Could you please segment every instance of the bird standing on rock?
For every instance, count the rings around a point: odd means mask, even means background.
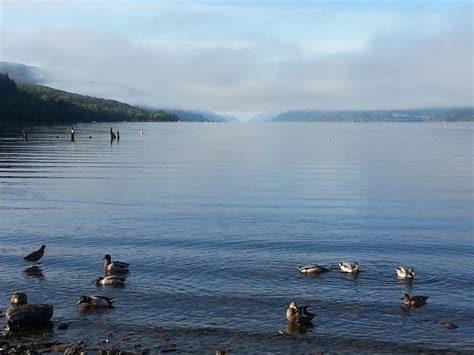
[[[38,261],[43,257],[46,246],[44,245],[42,245],[39,249],[30,253],[24,257],[24,260],[29,262],[33,262],[33,266],[36,266]]]

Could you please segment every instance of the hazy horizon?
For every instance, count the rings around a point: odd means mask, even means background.
[[[472,106],[473,86],[472,3],[468,1],[418,1],[407,2],[385,1],[307,1],[298,4],[288,1],[120,1],[104,3],[100,1],[16,0],[2,0],[0,4],[1,28],[0,60],[36,66],[49,71],[48,85],[60,89],[94,96],[110,98],[137,105],[195,110],[208,110],[245,120],[264,112],[281,112],[291,110],[374,110]]]

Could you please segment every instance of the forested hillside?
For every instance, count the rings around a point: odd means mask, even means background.
[[[6,74],[0,74],[0,125],[5,126],[11,125],[20,126],[32,124],[60,124],[82,122],[145,121],[158,121],[162,122],[179,120],[176,115],[161,111],[157,112],[147,112],[130,105],[116,101],[75,94],[38,85],[24,84],[17,84]]]

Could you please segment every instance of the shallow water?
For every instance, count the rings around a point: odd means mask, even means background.
[[[158,349],[168,344],[156,340],[156,333],[165,332],[180,351],[211,351],[220,346],[243,352],[256,351],[299,352],[322,351],[396,351],[439,350],[474,351],[473,258],[473,125],[432,123],[276,124],[122,123],[112,125],[121,132],[121,142],[109,144],[109,124],[77,124],[75,144],[68,141],[68,127],[42,127],[30,131],[28,143],[13,134],[0,135],[0,309],[6,309],[12,291],[27,290],[31,302],[48,302],[55,305],[54,320],[68,322],[70,329],[54,333],[53,339],[68,341],[85,335],[96,343],[113,331],[118,331],[113,340],[120,345],[123,335]],[[107,253],[132,265],[125,289],[95,287],[93,280],[102,273],[102,256]],[[289,302],[310,303],[317,316],[314,328],[301,335],[287,334],[285,312]],[[86,314],[73,304],[79,296],[97,293],[117,298],[115,310]],[[21,257],[43,244],[48,245],[39,276],[24,272],[29,266]],[[400,299],[404,293],[429,295],[428,305],[410,310],[402,309]],[[331,272],[314,278],[299,274],[295,266],[314,262],[331,268]],[[363,271],[357,278],[337,272],[337,262],[358,260]],[[412,283],[398,281],[394,270],[399,264],[416,268],[417,275]],[[460,328],[449,331],[436,325],[440,322],[454,322]]]

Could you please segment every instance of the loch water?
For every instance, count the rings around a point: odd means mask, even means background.
[[[75,143],[69,142],[69,126],[38,127],[30,130],[27,143],[15,132],[0,134],[0,309],[5,311],[12,291],[27,291],[31,303],[53,303],[55,321],[68,323],[69,329],[50,334],[53,341],[70,342],[81,338],[100,347],[104,338],[123,349],[139,345],[154,351],[175,347],[178,352],[211,352],[223,347],[237,353],[260,352],[303,353],[321,351],[375,352],[474,351],[473,123],[285,123],[261,124],[182,123],[96,123],[75,125]],[[133,264],[124,288],[96,288],[94,280],[103,273],[103,257],[107,252],[114,259]],[[291,301],[310,304],[317,316],[312,328],[301,334],[287,328],[285,311]],[[74,304],[81,295],[100,294],[116,298],[115,309],[99,312],[86,312]],[[23,256],[43,244],[47,246],[39,274],[29,273]],[[427,305],[416,309],[405,310],[400,299],[404,293],[429,296]],[[296,266],[314,262],[332,269],[327,273],[312,278],[299,273]],[[343,261],[359,261],[362,271],[358,277],[338,273],[337,263]],[[396,280],[395,268],[399,264],[415,268],[416,276],[412,283]],[[109,126],[120,131],[120,142],[110,143]],[[454,322],[459,328],[450,331],[439,326],[440,322]]]

